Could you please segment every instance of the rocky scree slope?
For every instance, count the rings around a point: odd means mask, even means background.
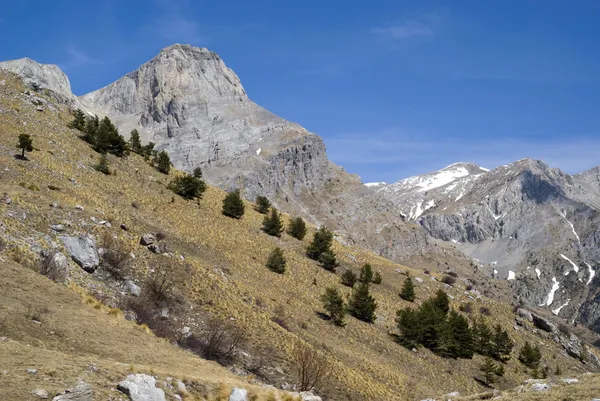
[[[600,282],[596,273],[600,265],[600,184],[598,168],[573,176],[549,167],[541,161],[526,159],[488,171],[475,166],[461,163],[424,176],[410,178],[388,186],[377,188],[378,192],[385,195],[412,219],[425,228],[433,237],[453,243],[457,248],[474,258],[489,275],[508,280],[521,301],[532,306],[541,306],[572,322],[580,322],[596,330],[600,330]]]
[[[71,387],[73,382],[58,382],[80,374],[78,369],[96,361],[103,374],[90,383],[104,383],[103,395],[121,381],[129,363],[145,372],[154,370],[161,380],[175,373],[180,351],[173,352],[174,361],[149,352],[142,327],[126,320],[142,318],[130,304],[143,297],[148,282],[165,264],[171,274],[165,277],[176,282],[177,301],[145,313],[183,334],[204,335],[211,319],[223,319],[246,333],[247,341],[240,349],[231,370],[242,376],[250,375],[281,388],[295,382],[295,366],[290,350],[299,342],[324,354],[331,374],[327,393],[330,399],[376,400],[415,399],[458,391],[466,395],[483,390],[475,380],[482,357],[466,360],[446,360],[424,349],[413,351],[397,345],[389,335],[396,331],[394,319],[397,309],[413,305],[397,297],[407,273],[414,278],[418,304],[442,287],[451,296],[454,309],[471,302],[471,318],[486,318],[482,310],[507,329],[518,323],[509,333],[520,347],[526,340],[540,345],[546,361],[570,374],[581,373],[594,368],[567,353],[564,334],[541,331],[529,321],[517,320],[510,305],[480,295],[487,283],[472,284],[460,276],[452,287],[440,282],[442,276],[396,264],[365,250],[335,242],[333,247],[342,265],[334,275],[307,258],[304,252],[316,227],[311,226],[304,242],[285,235],[280,238],[270,237],[259,230],[263,217],[247,202],[245,215],[240,221],[221,215],[224,192],[211,186],[199,202],[183,201],[165,187],[179,172],[163,175],[135,154],[125,158],[109,157],[111,176],[93,170],[99,156],[66,125],[71,118],[67,109],[43,94],[32,94],[13,75],[0,72],[0,162],[2,174],[0,182],[0,229],[3,242],[0,263],[3,267],[0,300],[1,335],[9,340],[0,342],[0,364],[10,360],[9,375],[0,377],[15,394],[28,394],[34,388],[14,388],[12,383],[29,383],[25,372],[18,369],[30,359],[38,364],[40,380],[29,382],[59,389]],[[321,296],[327,287],[335,286],[346,298],[352,290],[341,285],[339,275],[346,269],[357,271],[366,261],[382,274],[383,283],[370,288],[378,304],[376,323],[370,325],[349,317],[345,327],[339,328],[322,318]],[[56,251],[64,276],[53,282],[28,270],[39,271],[41,255]],[[129,264],[125,278],[113,275],[103,255],[117,243]],[[276,245],[283,249],[289,266],[284,275],[275,274],[264,266],[270,252]],[[529,377],[513,354],[501,386],[512,387]],[[22,132],[33,136],[35,150],[24,160],[15,158],[15,139]],[[95,333],[87,325],[99,325],[110,317],[122,329],[107,341],[102,339],[105,327]],[[58,363],[55,368],[32,356],[34,346],[36,355],[54,355],[57,350],[77,355],[45,358]],[[93,257],[87,265],[68,239],[76,238]],[[27,303],[33,308],[48,306],[40,325],[32,321]],[[144,246],[149,233],[162,233],[153,237],[161,247]],[[185,362],[192,372],[197,356],[186,354]],[[29,350],[21,360],[9,359],[16,350]],[[50,103],[39,111],[34,102],[38,96]],[[165,346],[160,353],[168,353],[170,344],[160,341]],[[73,315],[83,317],[68,324]],[[74,302],[79,295],[85,303]],[[198,366],[208,366],[198,358]],[[87,321],[95,313],[98,319]],[[44,296],[34,297],[37,290]]]

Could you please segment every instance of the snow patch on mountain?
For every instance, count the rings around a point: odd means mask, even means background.
[[[587,267],[588,267],[589,277],[588,281],[587,281],[586,285],[589,285],[592,281],[595,275],[595,270],[589,265],[591,264],[586,263]]]
[[[387,183],[385,182],[372,182],[368,183],[364,183],[365,186],[370,187],[378,187],[387,185]]]
[[[509,270],[507,280],[515,280],[516,278],[516,273],[511,270]]]
[[[570,259],[564,255],[562,254],[560,254],[561,257],[569,262],[573,267],[573,269],[577,274],[579,270],[579,266],[578,266]],[[568,272],[564,274],[567,275],[570,273]]]
[[[571,299],[569,298],[564,304],[553,310],[552,309],[552,313],[555,315],[558,315],[563,308],[568,305]]]
[[[553,303],[555,294],[558,289],[560,288],[560,284],[555,277],[552,278],[553,283],[552,287],[549,292],[545,302],[539,305],[540,306],[549,306]]]

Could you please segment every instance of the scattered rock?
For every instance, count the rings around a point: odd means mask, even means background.
[[[8,341],[8,338],[6,337],[0,337],[0,342],[4,342]]]
[[[120,227],[122,230],[127,231],[129,230],[126,224],[121,224]]]
[[[109,222],[105,220],[103,220],[98,223],[100,225],[106,226],[104,227],[111,228],[112,226],[113,225]]]
[[[567,378],[563,379],[563,382],[567,384],[574,384],[579,382],[579,380],[574,378]]]
[[[533,391],[544,392],[548,391],[551,387],[552,386],[548,383],[533,383],[529,389]]]
[[[140,244],[144,246],[148,246],[154,244],[156,241],[156,237],[152,234],[144,234],[140,239]]]
[[[26,371],[26,373],[31,374],[37,374],[38,370],[33,368],[28,368]]]
[[[141,295],[141,288],[131,280],[127,280],[125,284],[126,288],[128,293],[136,297]]]
[[[229,401],[247,401],[247,391],[246,389],[234,388],[231,392],[229,397]]]
[[[516,314],[520,317],[529,321],[529,322],[533,322],[533,316],[531,312],[525,309],[521,308],[519,308],[518,310],[517,308]]]
[[[302,400],[303,401],[322,401],[322,398],[316,395],[311,392],[300,392],[299,395]]]
[[[99,256],[96,244],[96,242],[93,237],[83,235],[78,237],[70,236],[64,236],[60,238],[74,261],[87,272],[93,273],[99,265]]]
[[[57,232],[61,232],[64,231],[64,226],[61,224],[57,224],[55,225],[51,225],[50,227],[53,231]]]
[[[557,333],[558,329],[556,325],[549,320],[539,315],[535,314],[531,314],[533,321],[534,325],[538,328],[547,332],[553,333]]]
[[[149,244],[148,248],[150,251],[156,254],[162,254],[167,252],[167,246],[163,243],[155,243],[150,245]]]
[[[177,381],[176,384],[176,388],[179,393],[185,393],[187,391],[186,387],[184,383],[180,381]]]
[[[419,277],[415,277],[414,280],[420,283],[423,283],[424,281],[423,279]]]
[[[127,395],[131,401],[166,401],[165,395],[163,390],[156,387],[156,381],[154,377],[146,374],[129,374],[127,378],[119,383],[117,389]]]
[[[82,381],[77,384],[74,388],[69,389],[58,395],[53,398],[53,401],[93,401],[93,396],[92,387],[88,384]]]
[[[47,391],[42,389],[36,389],[32,391],[32,394],[37,397],[43,399],[48,399],[49,396]]]
[[[84,207],[80,205],[76,205],[75,208],[75,209],[79,210],[84,211]]]
[[[449,398],[455,397],[459,397],[460,395],[461,394],[457,391],[453,391],[455,392],[452,392],[446,395],[446,397],[451,397]]]

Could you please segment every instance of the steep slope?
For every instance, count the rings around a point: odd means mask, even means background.
[[[407,350],[393,341],[395,311],[412,304],[397,297],[407,272],[415,279],[418,304],[442,287],[451,295],[453,308],[470,303],[474,310],[467,316],[480,318],[486,316],[509,329],[516,323],[511,306],[480,295],[493,287],[482,281],[475,286],[460,276],[453,287],[441,283],[439,274],[428,275],[420,269],[398,265],[363,249],[335,242],[334,249],[342,264],[339,271],[349,268],[355,270],[368,261],[382,276],[383,284],[371,286],[378,305],[376,322],[370,325],[349,317],[347,327],[340,328],[323,318],[320,297],[327,287],[335,286],[346,298],[351,290],[341,286],[339,276],[328,272],[305,256],[305,249],[315,228],[311,226],[305,241],[299,241],[286,235],[277,239],[259,231],[263,217],[246,202],[246,215],[239,221],[221,215],[224,192],[211,186],[199,202],[184,201],[165,187],[179,172],[163,176],[137,155],[121,159],[109,156],[111,175],[105,175],[92,169],[99,156],[77,137],[76,131],[65,128],[71,117],[66,108],[56,104],[39,112],[16,77],[0,73],[0,114],[0,165],[4,167],[0,184],[3,246],[1,257],[35,268],[40,252],[54,249],[67,254],[63,236],[92,235],[99,240],[111,238],[120,241],[126,253],[135,255],[127,280],[111,278],[103,266],[90,274],[69,260],[66,279],[108,306],[98,305],[98,315],[108,307],[121,306],[130,317],[129,302],[138,298],[129,294],[130,281],[144,287],[162,263],[168,265],[171,279],[179,279],[184,300],[157,312],[171,327],[188,327],[193,334],[202,335],[210,318],[222,318],[246,332],[247,340],[233,370],[243,376],[250,375],[279,387],[295,383],[295,363],[290,351],[298,341],[324,354],[332,376],[327,393],[332,400],[397,400],[418,399],[457,391],[466,394],[484,390],[473,378],[483,358],[453,360],[441,358],[425,349]],[[537,330],[528,322],[519,322],[523,325],[509,331],[519,348],[526,340],[540,344],[546,362],[558,366],[566,373],[581,373],[594,368],[567,354],[557,337]],[[132,336],[127,358],[110,357],[120,363],[140,363],[143,370],[155,368],[161,378],[171,373],[168,359],[161,364],[158,354],[149,357],[144,337]],[[71,313],[93,314],[72,309],[75,297],[65,294],[66,288],[43,279],[44,286],[24,275],[24,283],[31,283],[51,299],[39,298],[54,311],[64,296],[66,311],[48,315],[63,319]],[[13,285],[20,271],[11,264],[3,271],[4,285],[12,290],[0,292],[1,305],[11,305],[11,311],[0,310],[2,318],[27,311],[21,303],[23,282]],[[279,276],[265,268],[267,256],[276,245],[283,249],[289,265],[285,274]],[[19,132],[32,134],[36,150],[25,160],[14,158],[14,143]],[[529,377],[516,360],[516,349],[508,364],[502,386],[512,387]],[[167,252],[157,255],[139,243],[143,234],[160,232]],[[0,342],[0,365],[19,346],[11,319],[8,344]],[[42,356],[50,346],[70,347],[60,336],[36,342]],[[196,357],[186,354],[181,361],[193,371]],[[41,371],[53,388],[64,384]],[[117,377],[97,380],[112,388]],[[129,333],[132,327],[123,321],[113,321]],[[206,361],[197,360],[200,376],[205,372]],[[27,357],[10,365],[19,370]],[[45,332],[53,327],[50,323],[44,327],[44,336],[55,335]],[[26,382],[19,371],[18,383]],[[85,363],[98,357],[91,353]],[[100,337],[112,323],[97,333]],[[104,344],[113,347],[114,338]],[[76,371],[65,368],[64,375]],[[179,359],[180,349],[172,356]],[[190,373],[194,381],[202,379]]]
[[[456,247],[482,263],[491,265],[488,274],[509,280],[522,301],[532,305],[540,305],[572,321],[577,320],[597,330],[600,317],[597,305],[599,287],[595,274],[600,254],[599,230],[600,226],[600,211],[596,206],[600,199],[598,192],[597,169],[572,177],[539,161],[524,159],[489,172],[465,176],[466,184],[460,178],[415,200],[418,206],[426,201],[435,206],[421,211],[422,215],[414,216],[433,237],[454,243]],[[413,195],[396,195],[386,187],[379,190],[401,205]],[[417,184],[416,193],[422,193],[418,183],[431,181],[435,174],[409,179]]]

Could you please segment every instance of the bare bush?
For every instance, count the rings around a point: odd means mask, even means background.
[[[479,310],[481,314],[488,316],[492,315],[491,314],[491,310],[488,307],[484,306],[481,306]]]
[[[304,342],[298,341],[295,345],[292,354],[293,363],[296,370],[298,381],[298,387],[299,391],[304,391],[319,390],[325,383],[330,373],[331,369],[330,364],[324,355]]]
[[[442,280],[443,283],[453,286],[452,285],[456,282],[456,278],[450,275],[444,275],[443,279]]]
[[[42,317],[50,312],[48,308],[47,307],[39,306],[29,305],[27,310],[26,315],[27,318],[37,322],[41,322],[42,321]]]
[[[104,248],[104,253],[102,256],[102,265],[116,280],[123,280],[127,278],[131,275],[131,252],[124,242],[114,237],[114,236],[107,232],[103,237],[101,243],[102,248]]]
[[[175,263],[171,266],[167,265],[166,262],[162,262],[155,265],[151,272],[148,276],[144,283],[144,294],[146,298],[156,304],[176,302],[179,298],[180,292],[180,288],[183,283],[183,273]]]
[[[56,251],[45,251],[42,255],[39,262],[39,273],[45,276],[54,281],[59,282],[63,282],[66,278],[67,272],[64,268],[60,263],[58,257],[65,257]]]
[[[213,319],[208,322],[205,332],[201,336],[193,335],[186,338],[183,342],[183,346],[188,349],[206,359],[213,360],[223,365],[227,365],[234,361],[238,350],[246,342],[246,337],[241,329],[228,322],[217,319]]]

